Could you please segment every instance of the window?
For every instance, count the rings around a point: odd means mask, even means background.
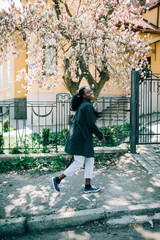
[[[147,61],[149,65],[150,68],[151,66],[151,57],[147,57]]]
[[[3,75],[2,65],[0,65],[0,91],[2,91],[2,87]]]
[[[10,86],[10,60],[8,60],[6,64],[6,72],[7,70],[6,75],[6,88],[9,88]]]

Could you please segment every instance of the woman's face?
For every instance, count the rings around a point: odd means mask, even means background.
[[[94,94],[92,90],[88,87],[84,89],[83,98],[85,98],[89,100],[95,99],[94,98]]]

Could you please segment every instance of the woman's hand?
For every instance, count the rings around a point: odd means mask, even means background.
[[[101,141],[103,144],[105,142],[105,138],[104,137]]]

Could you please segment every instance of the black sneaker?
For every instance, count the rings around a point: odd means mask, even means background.
[[[100,187],[91,186],[91,188],[86,189],[88,188],[84,188],[84,192],[86,193],[90,193],[94,192],[92,193],[100,191]]]
[[[52,177],[52,181],[53,187],[54,187],[56,191],[60,192],[60,190],[59,185],[61,185],[56,182],[56,177],[54,177],[53,179]]]

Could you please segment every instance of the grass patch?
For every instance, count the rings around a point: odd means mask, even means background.
[[[25,171],[32,173],[42,173],[40,174],[47,173],[56,172],[65,169],[67,165],[69,160],[65,159],[65,158],[58,155],[57,156],[52,158],[52,160],[46,159],[41,160],[37,158],[33,158],[19,157],[15,158],[13,161],[5,160],[1,161],[0,164],[0,173],[13,172],[20,172],[18,173]]]
[[[15,158],[13,161],[5,160],[1,161],[0,164],[0,173],[17,172],[20,174],[27,172],[31,174],[45,174],[52,173],[64,170],[67,167],[70,160],[69,158],[67,159],[59,155],[58,155],[50,159],[45,159],[41,160],[37,158],[33,158],[19,157]],[[96,154],[95,159],[95,168],[100,168],[105,167],[107,168],[114,165],[118,162],[119,158],[122,154],[123,153],[115,153],[111,154]]]
[[[100,168],[104,168],[102,167],[108,168],[112,166],[115,166],[119,161],[119,157],[123,155],[122,153],[113,153],[111,154],[99,154],[95,156],[95,168],[99,169]]]

